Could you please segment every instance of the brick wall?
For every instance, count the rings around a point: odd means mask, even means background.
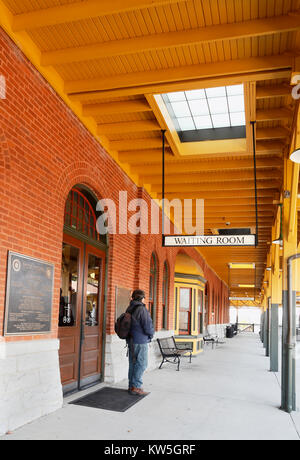
[[[25,340],[53,338],[57,337],[57,332],[64,208],[68,192],[77,184],[83,184],[90,188],[98,198],[110,198],[118,202],[119,190],[127,190],[129,200],[136,198],[145,198],[150,204],[150,198],[144,189],[139,188],[129,179],[36,70],[4,32],[0,28],[0,75],[6,76],[7,98],[0,101],[0,302],[0,341],[4,341],[3,332],[3,323],[7,260],[7,252],[11,250],[55,264],[54,303],[52,333],[47,336],[26,337]],[[157,324],[161,324],[162,278],[164,263],[167,259],[170,270],[170,283],[169,296],[170,306],[174,303],[173,285],[175,260],[178,250],[161,248],[161,235],[115,235],[110,237],[108,281],[107,332],[112,334],[114,321],[115,285],[131,288],[143,288],[148,296],[150,260],[152,252],[156,252],[158,263],[158,305]],[[207,265],[198,252],[189,248],[186,253],[195,259],[203,269],[210,286],[222,295],[224,308],[228,306],[225,301],[227,294],[226,288]],[[228,313],[223,311],[223,320],[227,323]],[[169,318],[170,329],[173,325],[172,311]],[[24,337],[4,339],[8,340],[24,340]]]

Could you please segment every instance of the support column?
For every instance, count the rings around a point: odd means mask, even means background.
[[[270,297],[268,297],[267,300],[266,320],[266,332],[265,343],[266,353],[266,357],[269,357],[270,355]]]
[[[273,244],[271,250],[272,269],[271,274],[271,310],[270,333],[270,371],[274,372],[278,372],[279,368],[279,364],[278,360],[279,354],[279,328],[278,315],[279,305],[281,301],[282,286],[280,286],[280,269],[279,265],[280,259],[280,250],[279,245]],[[281,225],[280,218],[282,213],[278,212],[276,223],[272,231],[272,237],[274,241],[277,238],[280,231]]]
[[[287,263],[289,258],[297,253],[297,216],[295,203],[297,202],[299,175],[299,165],[292,163],[289,159],[284,159],[284,189],[283,212],[283,295],[282,299],[283,309],[282,353],[282,394],[281,409],[289,413],[296,410],[296,394],[295,390],[296,384],[295,358],[296,336],[296,323],[295,319],[296,307],[296,297],[295,286],[292,279],[289,287],[288,270]],[[290,288],[291,318],[289,314],[289,304],[288,290]]]

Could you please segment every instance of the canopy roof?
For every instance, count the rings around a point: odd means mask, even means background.
[[[300,0],[103,0],[99,1],[45,0],[0,0],[0,23],[85,125],[123,169],[139,185],[143,185],[153,198],[161,198],[161,129],[167,129],[166,196],[170,198],[205,198],[205,234],[216,234],[220,228],[248,228],[255,232],[255,210],[252,135],[250,121],[256,122],[256,133],[259,242],[258,248],[215,248],[201,249],[201,253],[224,281],[228,282],[228,262],[256,263],[255,278],[251,277],[257,288],[250,295],[257,294],[262,287],[266,258],[271,240],[271,230],[282,186],[283,152],[290,139],[295,102],[291,95],[291,72],[297,68],[297,57],[300,47]],[[160,96],[167,93],[214,88],[227,85],[243,85],[245,98],[246,138],[196,142],[181,143],[165,115]],[[246,289],[236,286],[249,283],[249,272],[235,269],[231,282],[232,294],[244,296]]]

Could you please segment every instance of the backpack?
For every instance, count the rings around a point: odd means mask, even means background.
[[[129,338],[129,335],[131,327],[131,319],[132,315],[136,310],[139,305],[137,305],[132,312],[133,313],[124,312],[126,313],[121,314],[115,323],[115,331],[119,338],[121,339],[125,339]]]

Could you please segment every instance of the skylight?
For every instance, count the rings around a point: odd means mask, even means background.
[[[245,137],[245,127],[246,123],[245,114],[244,85],[230,86],[169,93],[163,95],[164,101],[178,133],[183,135],[182,142],[186,141],[184,133],[188,132],[192,135],[190,140],[198,140],[219,139]],[[223,128],[221,133],[216,131]],[[224,131],[224,128],[231,128],[228,130]],[[203,132],[197,134],[198,130]]]

